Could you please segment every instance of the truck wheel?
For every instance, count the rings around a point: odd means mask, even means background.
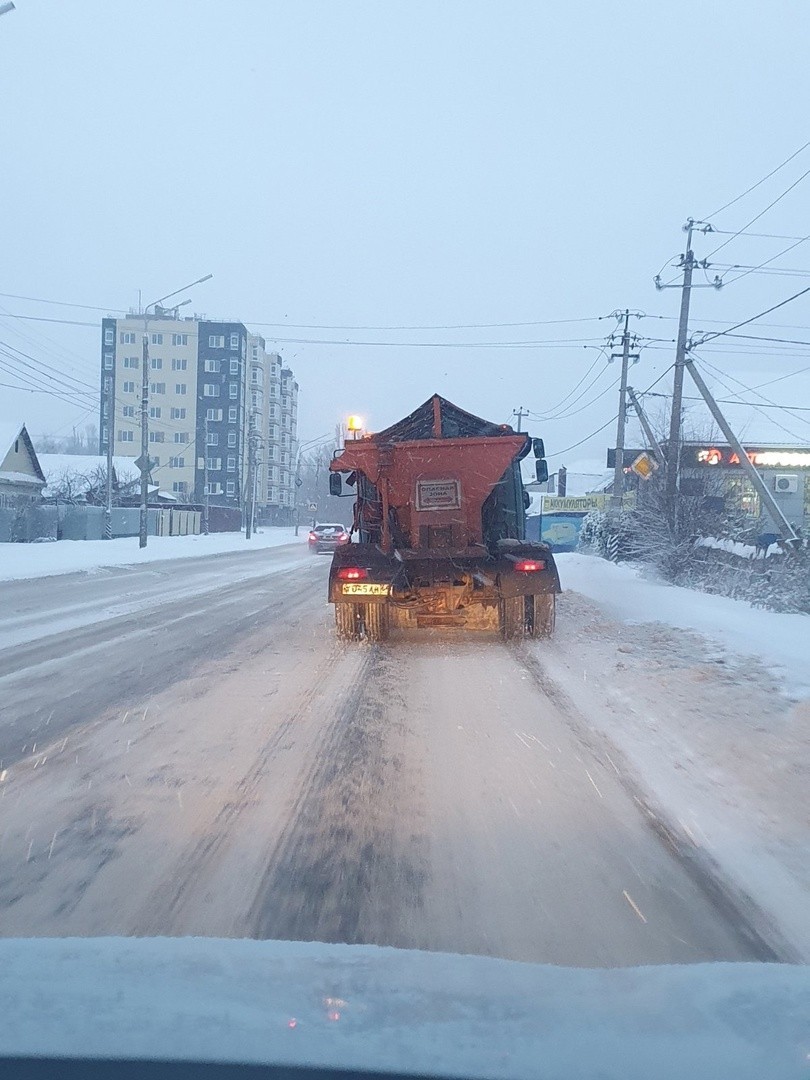
[[[387,640],[389,628],[389,613],[387,603],[366,603],[364,615],[365,637],[372,642],[380,642]]]
[[[501,634],[504,640],[520,640],[524,637],[526,626],[525,604],[523,596],[501,598],[499,608]]]
[[[550,638],[555,629],[556,596],[552,593],[526,597],[526,619],[527,631],[532,638]]]
[[[359,605],[346,602],[335,602],[335,615],[336,634],[339,640],[357,640],[360,635]]]

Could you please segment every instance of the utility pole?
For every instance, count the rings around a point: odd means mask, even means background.
[[[105,386],[108,415],[107,416],[106,474],[105,521],[105,539],[112,539],[112,477],[115,401],[113,395],[113,380],[111,376],[107,376],[105,380]]]
[[[669,287],[681,287],[681,300],[675,362],[672,403],[667,453],[665,488],[668,511],[673,525],[676,519],[676,502],[678,482],[681,436],[684,368],[687,348],[688,326],[693,272],[695,268],[708,269],[709,263],[705,260],[696,261],[692,249],[692,236],[695,229],[704,233],[714,231],[708,223],[689,218],[683,228],[687,235],[686,252],[680,258],[677,266],[684,271],[681,286],[662,285],[659,275],[655,279],[656,288],[660,290]],[[723,282],[716,276],[710,287],[720,288]]]
[[[666,460],[661,447],[652,429],[645,411],[638,398],[633,388],[627,385],[627,394],[635,410],[647,440],[648,444],[653,451],[655,457],[660,465],[664,465]]]
[[[797,542],[799,538],[794,528],[787,519],[769,490],[727,421],[695,366],[691,358],[687,355],[684,364],[696,386],[706,402],[719,427],[737,455],[740,464],[747,473],[753,485],[770,512],[775,522],[780,526],[787,542]]]
[[[148,407],[149,393],[149,357],[147,323],[145,318],[145,328],[143,336],[142,355],[141,433],[140,486],[139,549],[147,547],[148,515],[149,447]]]
[[[628,308],[624,310],[624,325],[622,335],[622,354],[611,353],[611,361],[621,356],[621,370],[618,420],[615,453],[614,476],[611,504],[614,508],[622,507],[624,488],[624,454],[626,423],[626,407],[628,368],[631,357],[631,337],[629,331],[629,320],[631,313]],[[638,360],[637,352],[632,359]]]
[[[518,433],[522,432],[522,419],[525,415],[528,418],[529,412],[521,407],[517,410],[513,410],[512,415],[517,417],[517,427],[516,429]]]
[[[204,419],[204,437],[203,476],[204,480],[203,497],[202,527],[203,535],[209,535],[209,491],[208,468],[208,417],[206,408]]]

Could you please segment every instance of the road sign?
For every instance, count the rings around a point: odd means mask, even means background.
[[[649,480],[659,467],[658,462],[645,451],[636,457],[630,466],[630,469],[643,480]]]
[[[149,458],[148,455],[145,460],[142,454],[134,462],[135,466],[140,470],[144,469],[144,464],[147,472],[151,472],[152,468],[154,468],[157,462],[156,459]]]
[[[311,512],[316,512],[318,508],[317,503],[312,503],[312,502],[308,504],[308,511]]]

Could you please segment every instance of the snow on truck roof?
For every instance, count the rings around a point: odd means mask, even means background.
[[[371,441],[395,442],[425,440],[437,438],[490,437],[516,434],[510,426],[492,423],[463,410],[438,394],[434,395],[403,419],[385,429],[370,436]]]

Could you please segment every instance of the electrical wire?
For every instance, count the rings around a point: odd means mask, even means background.
[[[787,158],[767,174],[740,194],[727,202],[711,214],[705,216],[704,220],[709,220],[713,217],[715,217],[739,201],[773,176],[788,164],[801,153],[810,146],[810,140],[795,151]]]
[[[729,386],[724,377],[727,373],[722,372],[706,360],[700,360],[701,364],[712,372],[717,380],[730,393],[734,394],[733,388]],[[802,437],[763,412],[762,407],[756,404],[749,403],[750,406],[787,434],[801,441]],[[741,386],[748,392],[757,393],[752,388],[733,376],[727,375],[729,379]],[[757,394],[769,405],[776,405],[763,395]],[[802,417],[794,417],[804,423],[810,425],[810,421]]]
[[[722,331],[709,333],[709,335],[704,337],[702,341],[696,344],[702,345],[711,340],[731,334],[734,331],[757,320],[763,316],[781,308],[791,302],[810,292],[810,287],[806,288],[765,310]]]
[[[709,259],[718,251],[724,248],[742,233],[779,203],[781,200],[810,174],[810,169],[808,169],[796,180],[761,211],[750,220],[739,230],[711,251],[706,258]]]

